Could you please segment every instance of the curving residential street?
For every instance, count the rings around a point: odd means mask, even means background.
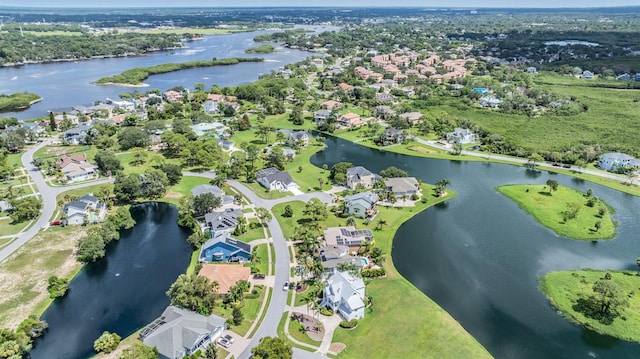
[[[29,229],[23,232],[12,242],[0,251],[0,261],[4,260],[38,233],[42,228],[46,227],[55,212],[57,204],[56,197],[60,193],[71,190],[100,184],[113,182],[113,178],[107,178],[75,185],[60,187],[52,187],[47,184],[41,172],[32,163],[34,153],[39,149],[53,142],[55,138],[51,138],[36,145],[27,150],[21,158],[23,166],[26,170],[33,183],[36,187],[43,202],[43,208],[39,217],[32,225]]]

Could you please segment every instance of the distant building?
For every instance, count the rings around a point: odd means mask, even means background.
[[[463,144],[472,143],[477,141],[477,137],[470,129],[456,128],[455,127],[454,131],[446,134],[446,138],[448,142],[453,143],[458,143]]]
[[[601,155],[598,163],[598,167],[605,170],[612,171],[618,171],[619,169],[633,167],[640,167],[640,159],[637,159],[629,155],[622,153],[608,153]]]
[[[264,187],[270,190],[289,191],[293,189],[297,189],[299,186],[293,180],[291,176],[288,172],[279,170],[272,167],[261,170],[256,173],[257,182],[261,184]]]
[[[526,73],[533,74],[537,73],[537,69],[534,67],[527,67],[526,71],[528,72]]]
[[[585,79],[593,79],[594,77],[594,73],[590,71],[586,70],[582,72],[582,78]]]

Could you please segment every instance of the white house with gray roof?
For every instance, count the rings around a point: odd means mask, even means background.
[[[617,171],[622,168],[640,167],[640,159],[637,159],[629,155],[622,153],[607,153],[600,156],[598,163],[598,167],[605,170],[612,171]]]
[[[458,143],[463,144],[472,143],[477,141],[477,136],[470,129],[464,128],[455,128],[454,131],[446,134],[446,138],[448,142],[453,143]]]
[[[355,166],[347,169],[346,174],[346,180],[345,184],[349,189],[354,190],[359,187],[364,188],[372,188],[376,181],[379,180],[379,176],[373,173],[367,169],[362,166]]]
[[[145,345],[157,348],[159,357],[163,359],[181,359],[185,356],[193,354],[198,350],[204,351],[206,347],[223,333],[226,328],[226,319],[213,314],[207,317],[191,311],[175,306],[168,306],[158,318],[144,328],[139,334],[139,338]]]
[[[256,178],[258,183],[259,183],[264,187],[270,190],[276,190],[284,192],[299,188],[298,184],[294,182],[291,176],[288,172],[279,170],[275,168],[271,167],[258,171],[256,174]]]
[[[364,318],[364,312],[365,306],[364,302],[365,294],[365,285],[362,279],[355,276],[347,272],[336,271],[333,275],[328,278],[323,293],[323,299],[320,306],[325,306],[331,309],[340,315],[343,319],[347,321]]]
[[[63,207],[63,211],[66,217],[66,223],[69,225],[77,225],[85,223],[92,223],[101,222],[105,218],[107,211],[105,203],[98,200],[99,199],[91,194],[88,194],[72,202],[67,204]]]

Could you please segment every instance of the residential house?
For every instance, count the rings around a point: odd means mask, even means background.
[[[472,143],[477,141],[477,136],[470,129],[462,128],[455,128],[454,131],[446,134],[446,138],[449,143],[458,143],[463,144]]]
[[[364,264],[361,257],[353,256],[349,255],[349,247],[342,245],[337,245],[333,246],[325,246],[319,249],[321,265],[325,268],[325,272],[335,273],[340,265],[348,264],[360,269],[364,266]]]
[[[354,90],[354,86],[344,83],[340,83],[337,87],[345,92],[349,94],[353,94]]]
[[[359,246],[366,242],[373,242],[373,232],[368,229],[363,229],[359,230],[352,226],[347,226],[345,227],[329,227],[324,232],[324,239],[327,246],[345,245],[350,247]]]
[[[343,128],[353,128],[361,126],[364,124],[359,115],[355,113],[348,113],[341,115],[336,121],[337,124]]]
[[[228,262],[248,262],[251,254],[251,245],[238,240],[233,239],[227,231],[220,231],[218,232],[212,232],[212,238],[203,244],[199,256],[199,262],[219,262],[223,261]]]
[[[297,147],[299,144],[302,147],[308,145],[310,136],[309,132],[305,130],[292,130],[282,129],[277,131],[283,133],[286,137],[286,145],[292,147]]]
[[[180,92],[174,90],[170,90],[163,93],[163,98],[164,98],[166,102],[172,103],[181,102],[183,99],[183,94]]]
[[[346,177],[345,186],[350,189],[354,190],[358,188],[372,188],[376,181],[379,180],[379,176],[371,172],[365,168],[361,166],[352,167],[346,170]]]
[[[414,125],[421,121],[423,117],[422,113],[418,112],[406,112],[408,113],[403,113],[398,116],[400,119],[404,120],[411,125]]]
[[[208,114],[214,114],[218,112],[219,106],[220,103],[215,101],[210,100],[206,100],[202,105],[203,107],[203,111]]]
[[[212,122],[210,123],[199,123],[191,126],[192,131],[199,137],[209,134],[212,134],[218,137],[220,137],[230,128],[219,122]]]
[[[487,95],[489,93],[489,89],[487,88],[479,88],[475,87],[477,88],[472,88],[472,91],[479,93],[484,96],[485,95]]]
[[[324,110],[322,109],[315,112],[313,121],[318,124],[322,124],[323,123],[331,116],[332,112],[333,111],[328,110]]]
[[[285,159],[289,160],[293,160],[294,159],[296,155],[296,151],[294,149],[288,148],[283,148],[282,150],[283,156],[284,154]]]
[[[320,104],[320,108],[326,110],[332,111],[341,109],[342,107],[342,103],[337,101],[332,100],[328,100]]]
[[[272,167],[261,170],[256,173],[257,182],[261,184],[264,187],[270,190],[287,191],[299,188],[298,184],[294,182],[291,176],[288,172],[279,170]]]
[[[532,74],[538,73],[537,72],[537,71],[536,67],[527,67],[527,70],[526,68],[527,73]]]
[[[40,125],[39,123],[35,122],[21,122],[20,125],[24,130],[28,132],[32,132],[35,136],[36,137],[43,137],[47,135],[47,133],[46,128]]]
[[[168,306],[158,318],[144,328],[139,334],[139,338],[145,345],[156,348],[161,359],[180,359],[193,354],[199,350],[203,352],[210,343],[214,342],[223,333],[226,328],[226,319],[213,314],[207,317],[191,311],[175,306]]]
[[[607,153],[600,156],[598,163],[598,167],[605,170],[612,171],[617,171],[622,168],[636,167],[640,167],[640,159],[637,159],[629,155],[622,153]]]
[[[345,204],[345,212],[346,214],[361,218],[373,218],[377,213],[376,204],[379,199],[378,195],[372,191],[368,191],[366,192],[358,193],[353,195],[345,196],[344,200]]]
[[[588,70],[586,70],[582,72],[582,79],[593,79],[594,77],[594,73]]]
[[[204,217],[205,225],[213,234],[223,232],[229,232],[234,230],[237,226],[240,220],[240,218],[244,216],[243,212],[239,209],[235,208],[228,208],[221,211],[215,211],[210,213],[206,213]]]
[[[94,223],[101,222],[105,218],[107,211],[106,205],[97,198],[91,194],[88,194],[72,202],[67,204],[63,207],[63,211],[66,217],[66,221],[68,225],[77,225],[87,223]]]
[[[389,178],[384,180],[387,191],[394,194],[396,198],[400,198],[406,196],[411,196],[419,193],[420,189],[419,182],[413,177],[398,177],[396,178]]]
[[[382,103],[394,102],[394,98],[392,95],[385,93],[380,93],[375,95],[375,101]]]
[[[78,125],[74,128],[63,132],[62,137],[63,142],[67,144],[73,145],[86,144],[86,138],[89,134],[92,128],[88,125],[83,123]]]
[[[464,88],[464,85],[460,84],[451,84],[450,87],[450,89],[455,90],[460,90]]]
[[[499,99],[493,96],[484,96],[480,98],[479,102],[482,107],[489,108],[498,108],[502,101]]]
[[[225,205],[232,204],[234,201],[234,196],[226,195],[223,190],[221,190],[218,186],[206,184],[202,184],[194,187],[191,191],[191,194],[195,197],[202,194],[207,193],[211,193],[216,197],[220,197],[222,200],[222,204]]]
[[[132,111],[136,108],[134,103],[130,101],[123,100],[117,101],[119,100],[113,100],[107,97],[106,102],[107,104],[111,105],[116,109],[120,109],[126,111]]]
[[[79,181],[87,180],[98,176],[97,169],[98,167],[86,161],[86,154],[68,155],[64,154],[57,160],[55,165],[62,171],[65,181],[69,183]]]
[[[404,130],[392,128],[386,128],[382,134],[382,145],[387,146],[393,144],[402,143],[406,140],[406,133]]]
[[[322,307],[328,307],[338,314],[346,321],[363,318],[365,313],[365,306],[364,302],[365,294],[365,285],[362,279],[347,272],[336,271],[333,275],[328,278],[323,291],[323,299],[320,305]]]
[[[392,117],[396,116],[396,111],[392,110],[390,106],[382,105],[378,105],[380,106],[376,106],[374,112],[374,116],[381,118],[385,120],[389,119]]]
[[[627,74],[629,73],[625,73],[616,77],[617,80],[631,80],[631,75]]]

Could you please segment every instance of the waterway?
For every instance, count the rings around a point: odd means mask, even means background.
[[[30,353],[31,359],[70,359],[87,358],[94,354],[93,343],[104,331],[114,332],[125,338],[160,315],[170,301],[165,293],[178,276],[186,270],[192,250],[187,241],[188,233],[176,225],[177,208],[165,203],[147,203],[131,207],[131,213],[137,223],[132,229],[122,231],[120,240],[108,247],[106,257],[96,263],[86,265],[72,281],[68,294],[50,306],[42,317],[50,326],[44,336],[36,341],[34,349]]]
[[[640,225],[636,218],[640,210],[640,198],[625,194],[567,176],[544,172],[533,172],[520,167],[498,164],[427,159],[382,152],[353,144],[337,138],[328,138],[326,149],[313,157],[311,162],[320,167],[345,160],[377,172],[390,166],[396,166],[429,183],[445,178],[451,181],[451,187],[459,195],[443,205],[428,209],[401,226],[396,235],[391,255],[399,272],[447,311],[497,358],[639,358],[640,345],[601,335],[573,324],[559,316],[539,289],[538,277],[550,271],[584,268],[609,269],[637,269],[635,260],[638,256]],[[526,214],[513,202],[496,191],[497,186],[505,184],[544,183],[550,178],[581,191],[589,189],[616,209],[614,218],[619,224],[614,240],[595,243],[576,241],[559,237]]]
[[[44,99],[25,111],[1,113],[0,117],[14,117],[24,120],[47,115],[47,111],[68,109],[75,105],[91,105],[96,101],[103,101],[108,98],[119,99],[118,95],[124,92],[131,92],[135,89],[120,86],[98,85],[91,84],[100,78],[117,74],[127,69],[152,66],[166,63],[218,59],[232,57],[263,57],[265,62],[242,63],[237,65],[192,69],[151,76],[144,82],[150,86],[137,89],[143,91],[155,88],[163,91],[178,86],[190,88],[197,83],[204,83],[207,88],[215,84],[221,87],[249,83],[258,79],[259,75],[268,73],[288,64],[300,61],[313,53],[291,49],[278,48],[279,51],[269,54],[245,54],[243,50],[258,45],[252,40],[256,35],[271,32],[267,30],[220,35],[206,35],[203,39],[187,42],[185,48],[176,50],[151,53],[143,56],[101,59],[73,62],[62,62],[42,64],[32,64],[19,67],[0,68],[0,95],[23,91],[36,93]],[[320,31],[334,31],[338,27],[316,26],[305,29]]]

